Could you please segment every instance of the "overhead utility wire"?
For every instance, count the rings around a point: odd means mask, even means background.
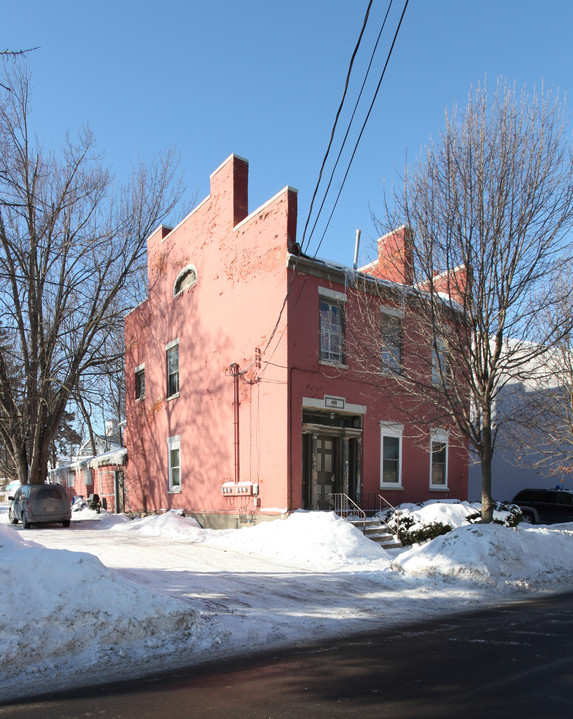
[[[335,210],[363,134],[385,75],[397,38],[409,1],[406,0],[386,61],[366,117],[364,121],[346,170],[344,177],[326,226],[313,258],[316,258]],[[294,282],[297,258],[289,286],[286,294],[277,320],[263,351],[265,353],[276,333]],[[319,179],[313,195],[313,203],[318,191],[318,186],[333,138],[334,132],[342,107],[339,107],[326,155],[319,175]],[[364,24],[351,61],[343,98],[344,99],[353,62],[364,31]],[[365,25],[372,3],[370,1],[365,18]],[[297,304],[302,292],[302,287],[294,303]],[[310,210],[305,226],[305,233],[310,219]]]
[[[372,52],[370,59],[351,117],[333,168],[331,172],[329,181],[325,191],[323,199],[318,211],[316,218],[308,238],[309,245],[315,230],[333,181],[335,173],[352,126],[373,62],[385,25],[394,0],[390,0],[385,17]],[[310,215],[312,211],[312,205],[311,203],[307,224],[310,219]],[[326,156],[325,156],[321,173],[326,161]],[[318,184],[315,193],[318,189]]]
[[[303,233],[303,237],[300,244],[301,248],[301,252],[304,245],[304,238],[310,219],[314,202],[319,189],[322,176],[333,141],[338,121],[342,111],[346,96],[355,59],[361,43],[369,17],[373,1],[374,0],[370,0],[364,18],[361,30],[356,44],[352,54],[347,74],[343,93],[331,132],[329,143],[324,157],[312,198]],[[294,270],[277,320],[263,351],[263,355],[270,345],[276,333],[289,296],[291,292],[295,276]],[[295,270],[298,262],[298,256],[295,265]]]
[[[303,249],[307,230],[316,197],[317,196],[323,173],[334,138],[337,126],[343,107],[348,89],[355,58],[358,52],[366,27],[373,2],[373,0],[370,0],[365,15],[360,33],[352,55],[347,73],[342,97],[336,114],[329,141],[322,163],[311,201],[305,225],[301,242],[301,250]]]
[[[406,0],[385,64],[367,115],[363,123],[360,133],[356,142],[338,193],[333,207],[330,214],[316,251],[314,257],[316,258],[325,236],[344,187],[348,175],[367,123],[371,113],[379,91],[394,48],[401,25],[409,2],[409,0]]]

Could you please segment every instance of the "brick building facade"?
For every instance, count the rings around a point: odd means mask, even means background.
[[[248,213],[248,162],[232,154],[211,176],[210,194],[175,229],[160,227],[148,240],[148,298],[126,317],[127,446],[129,459],[126,476],[127,508],[133,511],[185,510],[206,526],[236,526],[240,522],[274,518],[298,508],[328,509],[331,493],[344,493],[360,505],[372,504],[380,494],[392,504],[436,498],[467,498],[468,448],[445,427],[428,427],[426,440],[415,439],[399,401],[388,402],[388,395],[400,391],[390,372],[376,384],[361,377],[345,337],[346,327],[358,321],[350,269],[304,256],[296,243],[297,192],[288,186],[252,213]],[[388,306],[378,309],[397,327],[407,320],[398,300],[411,279],[405,230],[379,243],[380,260],[363,271],[386,282],[390,290]],[[399,366],[400,356],[388,357]]]

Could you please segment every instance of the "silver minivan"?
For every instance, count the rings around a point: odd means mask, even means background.
[[[71,508],[69,499],[66,490],[60,484],[29,484],[20,486],[14,495],[10,497],[9,519],[12,524],[17,524],[20,520],[25,530],[33,524],[40,523],[61,523],[65,527],[70,527]]]

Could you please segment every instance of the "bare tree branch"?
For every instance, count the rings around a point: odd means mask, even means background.
[[[419,294],[404,304],[404,353],[413,352],[417,357],[404,356],[397,378],[412,399],[412,406],[417,412],[428,403],[443,413],[469,442],[481,462],[483,519],[492,521],[492,487],[491,464],[500,427],[514,418],[503,410],[500,395],[511,380],[528,376],[533,362],[558,345],[570,332],[572,320],[542,325],[536,321],[541,309],[553,315],[569,289],[551,282],[557,271],[568,263],[566,236],[573,223],[573,165],[563,109],[558,100],[546,95],[520,93],[500,83],[492,97],[481,87],[470,94],[465,112],[448,114],[440,138],[428,147],[413,169],[407,170],[402,186],[395,187],[386,199],[386,216],[379,226],[382,231],[392,230],[405,222],[411,240],[405,246],[410,253],[411,279]],[[374,346],[362,349],[365,363],[376,356]],[[386,277],[393,269],[386,267],[377,276]],[[366,343],[358,337],[357,345]]]
[[[70,401],[89,369],[109,365],[108,347],[110,335],[118,329],[129,306],[127,288],[133,271],[140,266],[146,251],[146,237],[167,216],[181,197],[182,187],[176,176],[176,162],[170,153],[148,166],[134,166],[130,182],[120,188],[102,162],[89,131],[83,130],[76,141],[68,137],[59,156],[34,145],[28,133],[29,78],[24,65],[18,64],[6,72],[11,90],[0,98],[0,319],[3,335],[11,340],[0,348],[0,434],[22,482],[44,482],[50,446],[64,417]],[[10,368],[14,363],[19,369],[21,382],[10,382]]]

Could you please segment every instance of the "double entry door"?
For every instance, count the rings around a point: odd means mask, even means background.
[[[327,428],[308,432],[303,435],[303,500],[305,509],[322,510],[332,510],[331,495],[335,493],[345,493],[356,502],[359,498],[359,469],[360,437],[341,433],[329,432]]]

